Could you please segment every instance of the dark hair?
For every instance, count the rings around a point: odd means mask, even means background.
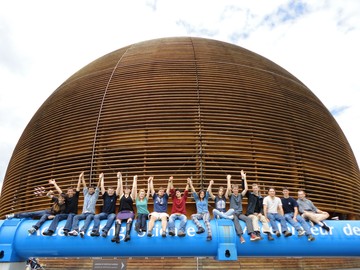
[[[204,195],[205,198],[206,193],[204,189],[202,189],[198,192],[198,196],[200,200],[203,200],[203,198],[200,198],[200,195],[203,191]]]
[[[282,190],[290,190],[286,187],[283,187]]]

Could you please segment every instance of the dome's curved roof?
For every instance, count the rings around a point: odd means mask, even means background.
[[[207,186],[209,180],[214,179],[216,187],[226,184],[226,174],[232,174],[235,183],[239,181],[239,171],[243,169],[247,172],[249,184],[256,182],[265,190],[269,186],[279,187],[288,186],[293,196],[298,188],[304,188],[318,207],[329,211],[356,215],[360,214],[360,199],[356,196],[350,196],[349,191],[358,190],[360,183],[359,169],[347,140],[333,117],[316,96],[299,80],[281,67],[261,56],[238,46],[218,41],[200,38],[178,37],[158,39],[142,42],[125,47],[99,58],[80,70],[64,82],[44,103],[35,114],[24,131],[14,151],[6,173],[0,203],[0,214],[48,207],[47,199],[34,199],[33,188],[45,185],[49,179],[55,178],[61,187],[75,186],[80,171],[85,171],[86,180],[96,183],[100,172],[105,172],[105,185],[116,185],[116,171],[122,171],[126,182],[130,183],[134,174],[139,175],[139,187],[146,187],[147,176],[155,176],[155,186],[165,185],[169,176],[174,175],[176,187],[184,188],[187,176],[192,176],[196,189]]]

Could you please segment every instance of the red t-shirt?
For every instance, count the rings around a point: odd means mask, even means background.
[[[182,198],[177,198],[175,194],[176,194],[175,190],[171,188],[170,193],[173,200],[172,210],[171,212],[172,214],[176,213],[180,213],[186,215],[186,200],[188,196],[188,192],[186,189],[181,197]]]

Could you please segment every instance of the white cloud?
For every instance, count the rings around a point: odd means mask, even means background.
[[[358,160],[360,160],[360,129],[357,122],[360,117],[360,84],[357,79],[360,41],[360,2],[352,0],[294,1],[279,0],[273,1],[250,0],[246,1],[206,1],[174,0],[134,1],[52,0],[16,0],[10,1],[0,0],[0,133],[0,183],[4,176],[7,164],[14,148],[23,130],[38,108],[55,89],[77,70],[103,55],[127,45],[154,38],[174,36],[198,36],[216,39],[237,44],[270,59],[292,73],[315,93],[330,111],[342,109],[335,117],[348,139]]]

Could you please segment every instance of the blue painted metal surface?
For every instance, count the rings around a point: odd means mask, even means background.
[[[23,261],[30,257],[203,257],[214,257],[219,260],[235,260],[239,257],[257,256],[262,257],[270,257],[283,256],[287,257],[300,256],[308,257],[315,256],[323,257],[334,256],[360,256],[360,221],[326,221],[331,228],[331,232],[327,232],[317,226],[312,227],[312,231],[317,240],[313,242],[308,242],[306,236],[298,237],[290,225],[288,227],[292,229],[293,236],[286,238],[282,236],[278,238],[274,235],[275,241],[268,241],[265,236],[262,241],[251,242],[245,232],[246,244],[240,244],[239,237],[236,235],[232,220],[212,220],[211,224],[213,237],[212,241],[206,241],[206,232],[202,234],[196,234],[197,229],[191,220],[187,222],[186,237],[169,236],[165,238],[161,237],[161,222],[156,222],[153,232],[153,237],[147,237],[145,233],[137,234],[133,228],[130,241],[124,242],[125,226],[124,222],[120,233],[121,243],[117,244],[110,241],[114,232],[114,225],[111,229],[107,238],[90,236],[92,223],[84,238],[63,235],[62,231],[65,221],[60,222],[57,230],[53,236],[44,236],[40,233],[46,230],[50,223],[48,220],[34,235],[29,235],[28,230],[37,221],[29,220],[11,219],[13,220],[0,220],[0,262],[10,262]],[[106,220],[102,220],[101,226],[105,225]],[[244,229],[245,225],[241,220],[241,224]],[[180,224],[176,221],[176,227]]]

